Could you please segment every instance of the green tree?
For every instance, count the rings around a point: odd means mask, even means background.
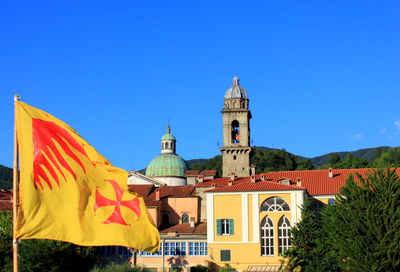
[[[309,170],[313,169],[314,166],[313,165],[312,161],[308,159],[304,159],[296,158],[297,164],[297,166],[296,170]]]
[[[325,240],[325,231],[323,227],[323,223],[320,211],[326,206],[317,200],[309,198],[305,200],[305,201],[302,207],[302,214],[301,219],[291,230],[291,239],[292,247],[283,254],[287,259],[286,266],[284,271],[292,272],[293,271],[318,272],[335,272],[340,271],[335,259],[330,257],[329,252],[329,248],[324,248]]]
[[[218,177],[222,177],[222,155],[218,155],[211,159],[209,159],[204,163],[194,164],[190,166],[190,170],[217,170],[217,175]]]
[[[47,271],[45,272],[68,271],[87,271],[94,265],[97,260],[94,247],[82,247],[67,243],[58,241],[33,239],[31,240],[22,240],[22,241],[19,247],[19,267],[20,271],[34,272]],[[0,212],[0,272],[12,271],[12,216],[11,212]]]
[[[263,149],[255,148],[254,154],[251,160],[251,164],[256,165],[256,173],[261,173],[273,171],[283,171],[300,170],[313,169],[312,161],[299,158],[283,149]]]
[[[11,267],[12,259],[12,226],[11,221],[12,223],[12,213],[10,212],[0,211],[0,271],[12,271]]]
[[[330,167],[337,169],[351,169],[364,168],[369,167],[369,162],[366,160],[359,158],[355,156],[351,153],[347,154],[343,159],[338,160],[338,156],[340,156],[335,153],[331,153],[337,155],[331,155],[330,159],[328,164],[325,164],[317,168],[320,169],[327,169]]]
[[[329,158],[329,162],[328,160],[329,165],[334,165],[340,162],[341,159],[338,153],[330,153],[329,155],[328,153]]]
[[[236,270],[236,269],[228,264],[226,264],[218,270],[220,271],[218,272],[235,272]]]
[[[190,272],[207,272],[209,271],[207,267],[199,264],[190,268]]]
[[[302,170],[308,170],[313,169],[313,165],[310,159],[304,159],[287,152],[283,149],[273,149],[259,148],[255,147],[253,154],[251,158],[251,164],[256,167],[256,173],[258,174],[271,171],[279,171]],[[216,169],[218,178],[222,176],[222,156],[218,155],[213,158],[208,160],[204,163],[200,163],[194,164],[190,166],[190,170],[197,170]]]
[[[316,242],[317,238],[319,238],[322,225],[321,219],[317,209],[315,208],[317,200],[313,200],[309,198],[307,198],[301,208],[302,212],[301,219],[291,230],[291,240],[292,248],[286,251],[284,255],[288,260],[288,271],[292,271],[298,268],[306,268],[314,257],[314,251],[316,247]]]
[[[336,199],[336,204],[323,211],[323,217],[326,239],[320,243],[322,247],[330,249],[327,255],[336,260],[343,271],[400,271],[400,178],[393,170],[373,170],[364,177],[358,174],[349,178],[346,184],[341,190]]]
[[[340,162],[336,164],[334,168],[341,169],[351,169],[364,168],[368,167],[369,163],[367,160],[362,159],[355,156],[351,153],[350,153],[344,157]]]
[[[339,267],[339,262],[335,253],[332,248],[328,246],[330,241],[328,234],[330,230],[330,223],[332,219],[332,206],[324,206],[321,212],[322,224],[322,228],[320,229],[319,236],[316,240],[316,246],[313,251],[314,255],[313,257],[304,271],[309,272],[339,272],[343,270]]]
[[[391,148],[385,151],[382,151],[373,162],[372,166],[380,168],[396,167],[400,167],[400,147],[395,147],[397,148]]]
[[[11,189],[12,187],[12,169],[4,166],[2,165],[0,165],[0,188],[5,189]]]

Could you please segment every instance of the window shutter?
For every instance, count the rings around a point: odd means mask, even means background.
[[[233,219],[229,219],[229,227],[230,235],[234,235],[234,220]]]
[[[217,235],[221,235],[221,220],[219,219],[216,220],[217,228]]]
[[[228,260],[228,262],[231,261],[231,251],[229,250],[221,250],[220,253],[220,260],[223,261],[227,262]]]

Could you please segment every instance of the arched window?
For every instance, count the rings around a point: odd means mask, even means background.
[[[182,219],[181,217],[182,220],[182,223],[189,223],[189,217],[187,213],[183,213],[182,215]]]
[[[282,211],[290,211],[289,205],[288,205],[286,201],[279,197],[271,197],[273,198],[269,198],[262,203],[261,207],[261,211],[269,212]]]
[[[166,213],[165,212],[162,216],[162,224],[165,225],[169,225],[169,215]]]
[[[232,143],[240,143],[240,129],[239,122],[237,120],[233,120],[235,121],[232,121],[231,127],[232,139]]]
[[[169,146],[167,141],[165,144],[165,148],[168,149],[169,147],[167,146]]]
[[[273,223],[271,219],[267,216],[262,220],[260,228],[261,240],[261,255],[264,256],[270,256],[274,255],[274,238]]]
[[[278,236],[279,248],[278,252],[279,254],[283,254],[290,246],[289,232],[290,228],[290,223],[287,217],[286,216],[282,216],[284,217],[281,217],[278,223]]]

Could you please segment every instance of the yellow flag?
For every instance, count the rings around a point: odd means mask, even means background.
[[[48,239],[59,240],[87,246],[120,245],[146,251],[154,252],[158,250],[160,241],[159,233],[147,211],[143,199],[138,195],[128,191],[127,180],[128,172],[113,166],[69,126],[60,120],[43,111],[21,102],[16,102],[16,119],[20,161],[20,173],[19,200],[17,229],[14,239]]]

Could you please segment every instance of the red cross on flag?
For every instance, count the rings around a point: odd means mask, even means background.
[[[128,172],[113,166],[69,126],[60,120],[43,111],[21,102],[16,102],[16,121],[20,160],[20,170],[19,203],[15,239],[48,239],[59,240],[89,246],[119,245],[151,252],[158,251],[160,241],[159,233],[147,211],[143,199],[137,194],[128,191],[127,180]]]

